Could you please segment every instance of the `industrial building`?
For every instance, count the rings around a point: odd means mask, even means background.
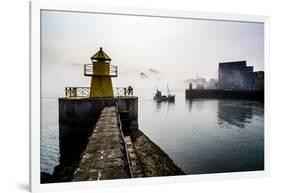
[[[253,66],[247,66],[247,65],[246,61],[236,61],[234,62],[229,62],[219,63],[218,84],[219,89],[230,90],[264,90],[264,73],[265,72],[261,71],[254,72],[254,70]]]

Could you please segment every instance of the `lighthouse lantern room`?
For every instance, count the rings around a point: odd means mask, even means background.
[[[97,98],[110,98],[114,97],[112,83],[111,77],[117,77],[117,66],[110,65],[111,58],[100,48],[100,50],[95,54],[91,57],[92,64],[85,64],[84,67],[84,75],[87,76],[91,76],[91,78],[90,97],[92,98],[96,97]]]

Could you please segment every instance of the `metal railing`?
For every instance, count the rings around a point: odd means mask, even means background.
[[[90,95],[90,87],[65,87],[65,97],[89,97]],[[133,91],[132,89],[129,93],[128,87],[114,87],[113,89],[114,97],[120,97],[133,96]]]
[[[113,65],[109,65],[109,74],[101,74],[97,72],[96,71],[94,66],[100,64],[84,64],[84,75],[87,76],[102,76],[113,77],[117,77],[118,73],[118,67]]]
[[[115,105],[117,112],[116,111],[117,116],[118,126],[119,126],[118,128],[121,135],[121,136],[124,146],[125,153],[127,165],[128,165],[129,175],[132,178],[134,178],[133,173],[132,166],[128,150],[128,147],[126,142],[125,139],[123,132],[122,123],[120,118],[120,114],[119,114],[117,105],[115,103]]]
[[[114,89],[113,87],[114,96],[116,97],[120,97],[133,96],[133,90],[132,86],[130,90],[128,87],[115,87]]]
[[[90,87],[65,87],[65,97],[88,97],[90,94]]]

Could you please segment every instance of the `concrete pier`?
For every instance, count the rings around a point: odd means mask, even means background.
[[[116,104],[117,108],[118,106],[118,111],[120,115],[127,112],[127,119],[129,120],[129,124],[126,129],[125,127],[124,129],[125,124],[123,124],[123,129],[131,130],[135,130],[138,129],[138,97],[120,97],[116,99],[115,98]]]
[[[117,109],[114,105],[110,107],[105,107],[102,111],[91,136],[89,138],[88,143],[77,168],[75,170],[72,181],[88,181],[95,180],[118,179],[160,176],[181,175],[185,174],[173,162],[163,151],[139,130],[132,130],[130,135],[124,136]]]
[[[121,116],[122,124],[124,121],[124,130],[138,129],[138,97],[129,96],[131,97],[105,98],[74,97],[67,97],[59,99],[59,131],[60,151],[61,159],[62,161],[74,158],[78,156],[84,149],[88,138],[91,134],[99,116],[102,109],[105,107],[116,105]]]
[[[138,129],[138,98],[134,97],[104,98],[100,99],[96,98],[80,98],[76,97],[70,98],[59,98],[59,116],[60,164],[56,166],[52,175],[41,172],[41,183],[100,180],[145,177],[176,175],[182,175],[184,174],[163,151]]]
[[[129,130],[125,136],[122,128],[123,128],[117,106],[110,106],[103,109],[94,127],[90,128],[92,131],[89,137],[83,141],[79,140],[82,145],[73,139],[73,140],[73,145],[69,144],[68,154],[61,155],[60,163],[55,169],[53,174],[41,173],[41,183],[65,182],[76,181],[104,180],[109,179],[134,178],[179,175],[184,175],[183,171],[175,165],[168,155],[164,152],[144,134],[139,129]],[[78,151],[74,144],[79,146],[80,150]],[[75,156],[73,153],[74,149],[76,152]]]
[[[78,167],[74,173],[73,181],[97,180],[114,179],[120,179],[132,177],[130,171],[129,161],[127,156],[126,149],[123,136],[118,124],[116,106],[112,106],[110,107],[106,107],[102,110],[99,118],[97,122],[92,135],[90,136],[88,144],[83,154]]]
[[[186,99],[204,98],[215,99],[237,99],[254,100],[263,101],[264,99],[264,91],[258,91],[238,90],[231,90],[211,89],[191,89],[193,90],[186,89],[185,94]]]

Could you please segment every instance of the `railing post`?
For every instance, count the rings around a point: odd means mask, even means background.
[[[126,87],[124,87],[124,95],[126,98],[127,91]]]

